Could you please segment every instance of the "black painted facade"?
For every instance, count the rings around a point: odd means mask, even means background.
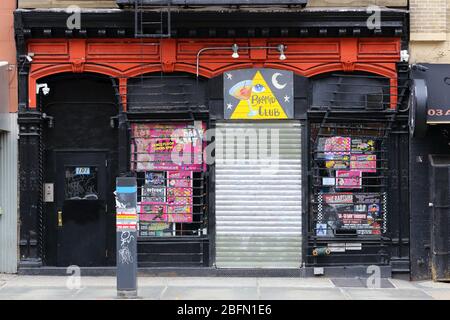
[[[163,78],[168,82],[193,84],[198,91],[190,94],[190,103],[171,109],[151,108],[143,109],[138,106],[146,99],[144,86],[139,86],[141,78],[129,81],[129,112],[123,112],[115,79],[86,74],[80,75],[61,74],[44,80],[52,87],[49,96],[39,93],[39,109],[32,112],[27,105],[27,60],[22,58],[26,53],[25,39],[52,37],[103,37],[110,38],[134,36],[133,16],[130,12],[108,13],[91,12],[83,16],[85,29],[71,32],[65,30],[66,13],[22,10],[16,13],[16,32],[19,62],[22,67],[19,76],[20,106],[19,117],[20,131],[21,267],[24,272],[33,272],[30,267],[59,267],[58,258],[56,217],[44,212],[58,212],[52,206],[41,201],[43,195],[42,184],[55,179],[56,169],[55,155],[57,151],[102,151],[106,154],[108,195],[106,201],[106,227],[111,233],[107,233],[105,259],[98,267],[114,266],[115,252],[113,227],[114,223],[114,203],[112,195],[115,177],[131,175],[129,164],[130,123],[137,120],[158,121],[203,120],[208,128],[214,127],[214,121],[223,119],[223,77],[201,80],[181,74]],[[175,13],[173,27],[174,37],[235,37],[237,31],[244,30],[244,36],[255,37],[282,36],[310,37],[383,36],[404,36],[402,46],[406,48],[406,15],[402,12],[391,12],[384,16],[386,26],[381,34],[361,27],[361,21],[367,20],[367,12],[355,12],[323,13],[309,12],[293,15],[285,13],[229,13],[218,16],[210,13]],[[392,124],[387,146],[389,157],[388,185],[390,218],[382,254],[378,250],[365,252],[352,261],[342,260],[352,267],[376,263],[386,268],[387,272],[409,273],[409,198],[410,184],[408,180],[409,166],[413,167],[413,158],[419,152],[415,144],[408,145],[408,131],[405,112],[392,113],[362,110],[335,110],[332,115],[343,118],[350,123],[356,123],[358,118],[375,119]],[[205,200],[209,207],[209,238],[187,242],[182,239],[173,239],[168,247],[163,240],[145,241],[138,243],[138,251],[150,259],[141,261],[141,268],[150,272],[156,272],[152,267],[165,267],[162,272],[173,271],[177,274],[183,274],[183,261],[156,261],[155,251],[164,253],[201,252],[203,259],[195,262],[194,273],[207,274],[213,272],[214,246],[214,165],[205,176],[208,192]],[[305,150],[309,148],[309,131],[311,123],[320,123],[329,112],[325,109],[313,110],[311,104],[324,88],[316,85],[321,81],[297,76],[294,81],[295,103],[295,118],[305,124]],[[399,96],[407,96],[408,88],[404,64],[399,64]],[[418,213],[414,208],[411,212],[411,229],[422,222],[413,219]],[[305,241],[304,254],[311,255],[312,247]],[[312,259],[308,263],[309,268],[323,265]],[[295,270],[290,274],[301,275],[311,274],[306,271]],[[304,173],[310,172],[309,160],[305,159]],[[371,255],[379,255],[387,258],[372,260],[366,258]],[[171,98],[163,95],[151,102],[163,101]],[[411,208],[416,207],[419,196],[411,200]],[[406,100],[402,99],[399,104],[400,111],[405,108]],[[250,274],[246,270],[236,270],[233,274]],[[342,268],[342,261],[337,259],[335,265]],[[308,212],[304,211],[304,219],[308,222]],[[417,186],[411,179],[411,190]],[[261,273],[274,274],[273,270]],[[413,271],[418,266],[413,262]],[[278,274],[286,274],[281,269]],[[309,232],[305,226],[305,235]],[[333,268],[333,259],[329,265]]]

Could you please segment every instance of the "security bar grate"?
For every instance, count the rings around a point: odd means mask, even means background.
[[[131,168],[138,180],[139,237],[200,237],[207,234],[207,185],[206,166],[203,162],[203,135],[204,127],[202,122],[196,120],[192,123],[163,123],[135,122],[131,124],[132,131],[131,142]]]
[[[310,153],[310,166],[311,172],[310,183],[311,193],[310,202],[308,263],[312,265],[378,263],[386,263],[388,259],[387,248],[387,221],[389,217],[387,202],[388,198],[388,140],[396,114],[378,115],[377,117],[361,114],[356,117],[352,114],[332,111],[330,107],[321,120],[311,124],[310,129],[311,146]]]

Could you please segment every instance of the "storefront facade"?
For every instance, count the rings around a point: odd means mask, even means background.
[[[401,52],[405,47],[405,11],[385,9],[386,18],[378,32],[360,25],[369,17],[365,9],[350,13],[294,9],[272,11],[269,6],[265,12],[229,11],[218,16],[212,9],[193,12],[178,10],[171,15],[170,37],[136,37],[134,14],[129,10],[111,12],[87,11],[82,14],[85,27],[80,30],[66,30],[67,13],[26,10],[16,11],[16,35],[25,70],[20,80],[21,177],[31,182],[21,185],[21,271],[30,272],[74,264],[84,267],[107,267],[115,264],[115,222],[114,181],[117,176],[137,176],[139,224],[138,259],[141,270],[151,273],[172,271],[176,274],[255,273],[304,275],[313,273],[314,267],[325,267],[337,273],[354,268],[364,273],[367,265],[378,264],[386,275],[395,272],[409,272],[409,230],[403,227],[408,220],[407,184],[402,170],[409,161],[399,150],[407,150],[407,124],[402,111],[407,100],[407,64],[401,62]],[[143,16],[151,20],[158,11],[146,11]],[[173,158],[173,151],[181,152],[182,163]]]

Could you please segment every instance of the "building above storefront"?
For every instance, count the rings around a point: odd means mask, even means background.
[[[334,0],[259,0],[250,2],[258,2],[259,6],[261,3],[274,5],[287,4],[308,4],[309,7],[363,7],[373,5],[392,7],[408,7],[408,0],[379,0],[375,1],[371,0],[352,0],[350,1]],[[18,8],[64,8],[68,6],[67,1],[63,0],[18,0]],[[71,1],[69,5],[76,5],[83,8],[114,8],[118,6],[118,4],[124,4],[128,2],[134,2],[134,0],[99,0],[95,1],[87,0],[79,0],[77,1]],[[174,3],[192,5],[210,5],[219,2],[221,6],[226,5],[234,5],[246,3],[250,1],[236,0],[223,0],[219,1],[209,0],[175,0]],[[160,1],[144,0],[145,2],[164,2]]]
[[[382,8],[380,25],[375,27],[371,26],[367,22],[372,13],[365,8],[338,9],[318,8],[308,8],[303,10],[285,11],[259,11],[249,12],[232,10],[228,11],[223,11],[219,14],[214,10],[190,11],[175,11],[171,12],[169,21],[166,16],[162,20],[160,11],[145,11],[139,12],[140,20],[136,21],[134,10],[106,9],[85,9],[81,10],[82,21],[79,28],[68,29],[67,22],[73,11],[68,12],[64,9],[39,9],[35,10],[19,9],[15,12],[16,22],[16,34],[29,38],[80,38],[93,37],[98,38],[159,37],[219,38],[266,37],[395,37],[404,37],[407,33],[407,10]],[[136,22],[139,24],[139,30],[136,29]]]

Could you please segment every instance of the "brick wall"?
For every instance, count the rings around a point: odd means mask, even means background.
[[[410,33],[411,41],[445,41],[448,28],[447,17],[448,17],[447,10],[448,0],[410,0],[410,22],[411,20]]]
[[[410,43],[411,63],[435,63],[450,64],[450,0],[410,0],[410,21],[411,26],[410,37]]]
[[[308,7],[365,7],[373,5],[383,6],[390,7],[407,7],[408,3],[408,0],[309,0]]]

